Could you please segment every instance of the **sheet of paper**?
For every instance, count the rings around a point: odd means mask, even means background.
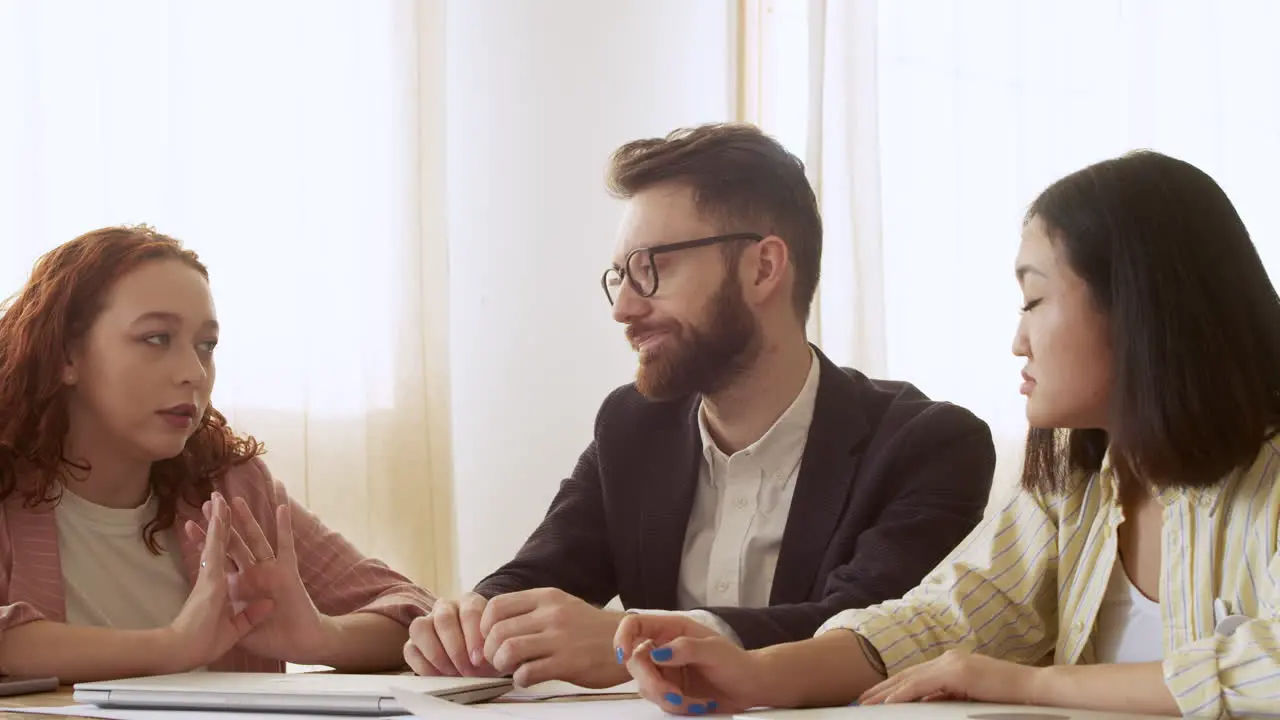
[[[161,709],[151,710],[127,709],[108,709],[90,705],[75,705],[60,707],[28,708],[4,708],[4,712],[38,715],[58,715],[107,720],[209,720],[213,718],[220,720],[335,720],[335,715],[281,713],[260,713],[229,711],[212,711],[208,710],[190,711]],[[413,720],[414,715],[383,716],[378,720]],[[452,716],[432,715],[443,720],[452,720]],[[447,705],[461,707],[445,701],[436,700]]]
[[[594,695],[635,694],[639,691],[634,680],[610,688],[598,689],[585,688],[568,682],[554,680],[540,683],[524,688],[516,688],[504,695],[503,699],[524,701],[541,700],[552,698]]]
[[[411,711],[414,717],[424,720],[509,720],[509,716],[489,711],[492,706],[486,705],[462,705],[425,694],[406,691],[392,687],[391,693],[400,706]]]
[[[855,707],[816,708],[799,710],[763,710],[733,715],[734,720],[967,720],[971,718],[988,718],[992,720],[1137,720],[1155,717],[1126,712],[1113,713],[1024,705],[942,702],[908,703]]]
[[[517,718],[525,720],[671,720],[671,716],[663,712],[659,707],[641,699],[629,700],[604,700],[557,702],[496,703],[480,706],[486,711],[496,712],[506,716],[506,720]]]

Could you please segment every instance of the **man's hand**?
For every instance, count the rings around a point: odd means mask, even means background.
[[[524,687],[551,679],[564,680],[587,688],[607,688],[630,680],[625,667],[620,664],[613,642],[615,633],[625,613],[600,609],[557,589],[543,588],[501,595],[490,600],[481,617],[479,629],[484,638],[484,658],[501,674],[513,674],[516,685]]]
[[[404,649],[405,660],[417,675],[434,676],[496,677],[500,674],[485,660],[484,638],[480,630],[481,618],[488,602],[483,596],[468,592],[456,601],[438,601],[427,616],[417,618],[410,624],[409,637]]]

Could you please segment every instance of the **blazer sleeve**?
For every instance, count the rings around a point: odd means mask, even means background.
[[[896,489],[874,522],[859,534],[851,557],[827,575],[821,599],[813,602],[757,608],[706,608],[727,622],[748,650],[811,637],[823,622],[845,609],[866,607],[902,596],[913,587],[980,523],[987,504],[995,465],[994,447],[988,425],[960,406],[939,403],[920,414],[904,427],[902,440],[885,449],[892,453],[879,480]]]
[[[597,446],[594,440],[581,455],[571,475],[563,481],[544,518],[513,559],[475,586],[475,592],[489,598],[505,593],[544,587],[557,588],[597,606],[604,606],[617,594],[616,579],[605,518],[604,501],[600,477]]]
[[[272,478],[265,464],[256,459],[250,462],[260,476],[259,486],[264,492],[253,493],[251,488],[236,488],[245,493],[254,514],[271,540],[275,537],[275,507],[285,503],[289,505],[300,574],[304,585],[320,613],[331,616],[340,616],[360,612],[381,614],[406,626],[416,617],[427,614],[434,604],[435,597],[380,561],[365,556],[339,533],[327,527],[319,518],[289,496],[283,484]]]
[[[13,600],[11,590],[11,575],[14,559],[14,550],[7,515],[10,510],[9,503],[0,503],[0,639],[5,631],[31,622],[47,619],[32,603]],[[57,582],[62,582],[59,576]]]

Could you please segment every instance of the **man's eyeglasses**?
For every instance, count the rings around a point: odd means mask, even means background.
[[[735,233],[702,238],[649,248],[637,248],[628,253],[622,266],[613,266],[605,271],[601,280],[602,286],[611,305],[615,304],[621,291],[623,282],[627,282],[638,296],[647,298],[652,296],[657,292],[659,285],[659,277],[654,257],[662,254],[727,242],[742,240],[756,242],[763,240],[763,236],[755,233]]]

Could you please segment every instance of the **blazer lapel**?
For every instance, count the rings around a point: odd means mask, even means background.
[[[701,441],[697,424],[699,401],[695,400],[685,415],[685,423],[669,423],[654,434],[653,444],[641,449],[637,486],[643,495],[640,499],[642,529],[641,534],[641,549],[643,585],[646,601],[643,606],[655,609],[677,609],[679,575],[685,538],[702,458]]]
[[[66,615],[65,597],[58,544],[56,517],[53,503],[43,503],[33,508],[25,507],[23,499],[15,493],[4,505],[12,555],[6,604],[24,602],[32,606],[46,619],[64,623]]]
[[[779,554],[770,597],[771,605],[800,603],[809,600],[812,587],[826,549],[843,513],[863,444],[869,430],[864,408],[860,404],[857,382],[815,349],[820,361],[819,389]]]

